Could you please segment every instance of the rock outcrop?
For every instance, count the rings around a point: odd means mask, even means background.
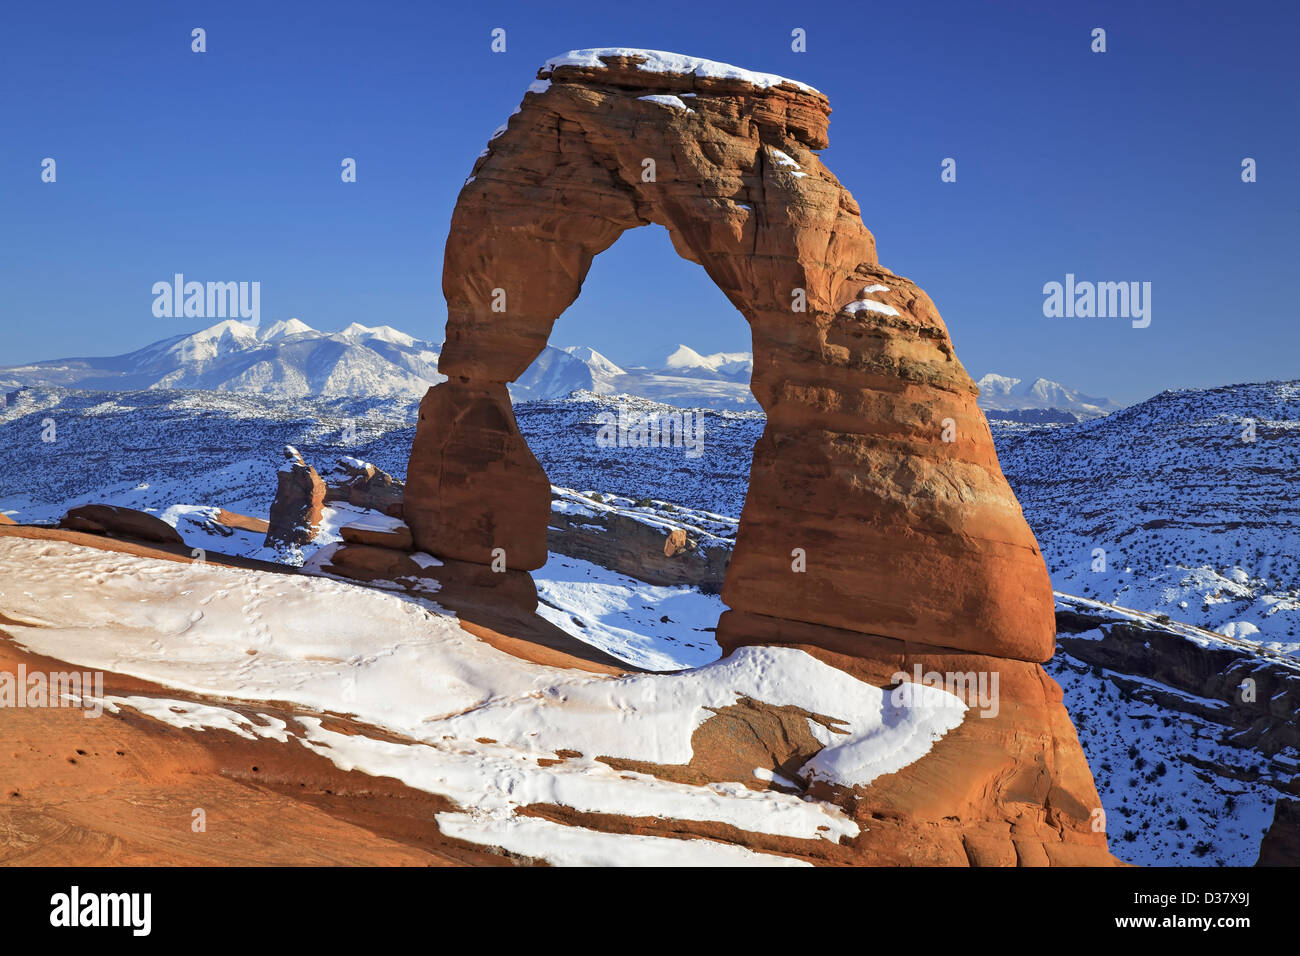
[[[718,637],[725,654],[744,644],[796,647],[874,686],[906,690],[901,674],[914,684],[934,681],[963,700],[970,709],[962,724],[936,742],[927,757],[865,787],[846,791],[814,787],[814,794],[850,809],[865,831],[854,843],[853,863],[871,865],[1071,866],[1115,866],[1108,849],[1100,798],[1058,686],[1038,664],[975,654],[731,610],[719,622]]]
[[[17,523],[13,519],[2,513],[0,513],[0,525],[13,525]]]
[[[1280,866],[1291,867],[1300,866],[1300,800],[1282,798],[1275,804],[1273,820],[1261,843],[1259,856],[1256,866]]]
[[[59,527],[70,530],[172,545],[185,545],[183,538],[173,527],[154,515],[126,507],[98,504],[73,507],[60,519]]]
[[[178,529],[183,528],[187,533],[194,532],[228,538],[234,535],[236,531],[242,531],[265,535],[270,528],[267,520],[232,512],[222,508],[212,507],[183,514],[178,522]]]
[[[344,542],[369,545],[401,552],[412,552],[413,542],[409,527],[402,523],[379,527],[359,522],[340,526],[339,532]]]
[[[377,510],[394,517],[401,517],[404,491],[404,483],[369,462],[348,456],[337,458],[336,464],[321,474],[326,487],[325,502],[344,501],[357,507]]]
[[[814,154],[827,146],[828,101],[821,93],[791,81],[651,51],[580,51],[547,63],[521,105],[476,164],[455,206],[442,276],[450,316],[439,369],[449,377],[425,397],[407,475],[406,515],[418,548],[482,564],[499,548],[512,568],[533,569],[544,561],[548,495],[546,478],[516,427],[506,388],[544,348],[554,320],[576,299],[592,259],[628,229],[653,223],[667,227],[678,254],[701,265],[748,320],[753,331],[753,392],[767,413],[766,431],[756,447],[749,492],[723,598],[736,611],[1022,660],[1046,661],[1053,651],[1052,595],[1043,557],[1001,472],[973,382],[957,359],[940,315],[922,290],[880,265],[857,203]]]
[[[694,587],[708,594],[721,592],[734,540],[718,536],[692,522],[693,512],[678,520],[661,511],[612,505],[597,497],[588,497],[566,489],[554,489],[547,539],[549,551],[585,560],[651,584]]]
[[[1251,760],[1273,764],[1266,778],[1276,781],[1288,780],[1295,771],[1291,755],[1300,752],[1300,726],[1295,719],[1300,710],[1300,661],[1250,643],[1128,609],[1110,608],[1089,600],[1061,595],[1057,615],[1060,651],[1085,665],[1104,670],[1113,684],[1167,714],[1194,717],[1219,730],[1221,743],[1251,755]],[[1300,780],[1294,780],[1289,791],[1300,797]],[[1218,767],[1210,772],[1227,773],[1230,768]]]
[[[265,543],[267,547],[284,548],[309,543],[319,530],[326,493],[325,484],[314,468],[306,464],[301,455],[293,446],[285,446],[284,452],[285,460],[279,469],[276,495],[270,511],[269,522]]]

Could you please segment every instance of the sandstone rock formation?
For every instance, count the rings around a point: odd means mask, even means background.
[[[276,495],[270,511],[269,522],[265,543],[267,547],[290,547],[310,542],[319,530],[325,496],[325,485],[316,470],[305,463],[300,453],[292,446],[284,446],[285,461],[279,468]]]
[[[652,50],[577,51],[546,63],[518,110],[485,149],[459,196],[447,243],[442,282],[450,315],[439,369],[449,378],[424,398],[408,471],[404,514],[418,549],[480,566],[505,553],[510,568],[528,570],[545,562],[548,482],[516,426],[506,389],[545,347],[554,320],[576,299],[592,260],[628,229],[653,223],[665,226],[679,255],[700,265],[751,324],[754,356],[753,392],[767,414],[724,590],[718,640],[726,653],[747,644],[792,645],[880,687],[915,666],[944,675],[982,675],[1001,684],[994,714],[972,713],[925,758],[864,788],[818,794],[851,810],[865,831],[836,862],[1026,865],[1114,863],[1095,821],[1101,803],[1056,685],[1038,665],[1053,653],[1055,628],[1050,581],[1036,542],[1000,469],[975,386],[955,355],[943,320],[923,290],[881,266],[857,204],[815,154],[827,146],[828,100],[809,86]],[[690,773],[732,775],[741,738],[765,756],[750,766],[801,765],[822,743],[794,731],[790,716],[738,708],[701,727]],[[662,558],[672,561],[688,542],[665,532]],[[639,767],[674,779],[683,769]]]
[[[395,517],[401,517],[404,483],[371,463],[349,456],[338,458],[334,466],[321,474],[326,487],[326,502],[345,501],[354,506],[377,510]]]
[[[376,527],[355,523],[340,526],[339,533],[345,542],[379,547],[402,552],[409,552],[413,550],[413,541],[409,527],[400,523],[390,527]]]
[[[2,513],[0,513],[0,524],[9,525],[13,525],[17,523],[13,519]]]
[[[184,540],[174,528],[156,516],[137,510],[120,506],[90,504],[72,508],[60,519],[59,526],[66,529],[91,533],[173,545],[185,545]]]
[[[487,754],[486,771],[512,792],[520,782],[514,767],[557,767],[556,787],[520,786],[518,792],[533,795],[519,817],[544,819],[586,831],[697,838],[828,865],[1090,865],[1111,863],[1103,835],[1087,823],[1096,807],[1096,796],[1059,702],[1059,692],[1035,663],[1002,661],[996,717],[987,718],[973,711],[932,742],[928,753],[862,785],[834,784],[800,770],[826,748],[847,702],[841,687],[823,699],[819,684],[804,685],[813,696],[801,696],[793,685],[785,690],[795,696],[792,704],[766,693],[782,685],[781,666],[795,662],[769,660],[760,684],[703,709],[710,715],[694,726],[685,762],[655,764],[633,756],[605,756],[604,746],[620,752],[616,735],[583,733],[583,719],[567,724],[566,738],[519,749],[529,730],[549,723],[526,705],[534,697],[563,698],[577,688],[572,673],[557,674],[549,667],[620,676],[627,669],[588,650],[585,659],[562,632],[547,646],[545,633],[525,633],[523,641],[514,626],[536,600],[527,574],[359,545],[327,547],[320,552],[323,571],[337,571],[341,560],[360,578],[367,572],[383,588],[403,581],[437,601],[467,605],[459,613],[461,626],[494,647],[546,666],[523,683],[533,694],[506,694],[497,728],[520,722],[524,736],[514,740],[521,761],[497,765],[497,753]],[[350,782],[303,765],[331,748],[301,748],[295,741],[231,733],[212,724],[208,732],[155,724],[156,717],[90,721],[97,726],[131,728],[131,744],[114,748],[148,756],[148,766],[165,767],[164,779],[150,779],[154,809],[186,806],[166,784],[211,773],[208,787],[232,776],[258,790],[304,795],[309,804],[335,808],[343,820],[361,815],[371,832],[386,833],[396,823],[401,839],[421,846],[441,846],[457,832],[444,827],[441,811],[462,809],[435,787],[424,795],[391,789],[398,783],[382,775],[353,777]],[[68,723],[55,720],[65,712],[53,708],[26,709],[21,739],[32,741],[45,773],[10,775],[22,795],[11,794],[0,821],[30,844],[20,855],[58,863],[60,852],[133,852],[136,842],[114,840],[116,833],[156,845],[138,835],[159,832],[138,814],[122,814],[117,800],[105,805],[109,813],[65,819],[62,811],[78,803],[64,799],[69,770],[81,756],[65,760]],[[681,794],[649,791],[629,808],[618,799],[597,801],[598,811],[566,797],[559,767],[573,760],[588,763],[579,773],[591,774],[598,762],[618,772],[622,781],[644,774],[692,788],[721,783],[710,791],[717,796],[776,790],[805,798],[795,805],[828,801],[851,818],[854,828],[823,837],[737,824],[727,812],[677,818]],[[809,633],[825,640],[824,626],[785,622],[783,633],[756,633],[758,640],[803,646],[806,653],[871,684],[887,686],[913,666],[942,672],[981,669],[991,660],[981,655],[936,654],[902,646],[903,642],[843,632],[845,654],[801,643]],[[623,698],[613,680],[579,707],[578,715],[617,726],[623,722],[609,708],[589,707],[606,695],[665,713],[681,707],[672,683],[697,679],[691,673],[663,679],[659,692]],[[107,689],[117,694],[160,696],[229,708],[231,703],[108,673]],[[434,681],[492,680],[502,662],[499,658],[486,671],[476,655],[446,658]],[[409,737],[349,718],[346,713],[328,712],[329,729],[348,738],[378,735],[389,747]],[[300,710],[290,703],[244,701],[235,717],[250,711],[259,722],[278,719],[282,726],[298,727]],[[247,587],[247,593],[233,595],[236,607],[264,587],[226,578],[205,583],[208,594],[225,594],[228,587]],[[197,767],[186,759],[196,743],[225,751],[231,760]],[[488,727],[471,724],[460,745],[511,746],[496,735],[478,736]],[[58,608],[46,605],[53,621],[67,622],[73,598],[62,594]],[[150,550],[100,538],[91,546],[130,553]],[[447,646],[469,652],[473,643],[442,633]],[[24,590],[32,581],[16,578],[12,562],[5,566],[6,580]],[[28,614],[0,617],[0,630],[23,623]],[[0,529],[0,540],[17,531],[32,536],[55,529]],[[151,556],[185,562],[185,557],[153,546]],[[869,754],[884,755],[870,735],[858,738]],[[173,596],[196,595],[189,578],[173,589]],[[490,616],[480,621],[471,617],[475,602],[484,602]],[[87,769],[124,766],[121,762],[88,760]],[[646,724],[628,723],[624,730],[639,738]],[[414,798],[405,814],[391,797]],[[176,614],[161,614],[154,627],[166,628]],[[50,812],[63,828],[37,824]],[[457,736],[444,736],[442,747],[455,752]],[[65,750],[49,752],[49,740],[63,739]],[[348,774],[362,769],[350,760],[339,765]],[[844,754],[851,769],[861,752]],[[38,726],[38,715],[51,715],[51,723]],[[248,814],[265,828],[268,816]],[[104,783],[105,775],[94,770],[92,782]],[[321,793],[340,798],[321,804]],[[279,621],[293,632],[291,616]],[[91,750],[103,753],[104,737]],[[983,702],[966,697],[972,709]]]
[[[957,687],[970,710],[964,722],[937,742],[924,759],[854,791],[814,790],[817,795],[851,809],[866,831],[855,842],[854,863],[872,865],[1070,866],[1115,866],[1108,849],[1099,795],[1058,686],[1038,664],[976,654],[730,610],[721,619],[717,635],[725,654],[744,643],[797,647],[867,682],[884,687],[901,687],[900,673],[912,680],[938,677]],[[988,696],[978,693],[981,680]]]
[[[226,509],[213,507],[189,512],[183,515],[178,523],[178,530],[182,529],[187,533],[194,531],[209,535],[215,535],[226,538],[230,537],[238,530],[265,535],[269,528],[269,522],[263,519],[227,511]]]
[[[881,266],[857,203],[814,154],[827,146],[827,97],[792,81],[647,51],[582,51],[548,62],[508,123],[490,143],[459,196],[447,242],[442,281],[450,315],[439,369],[450,378],[425,397],[409,468],[405,511],[418,548],[482,564],[501,548],[511,568],[531,569],[545,561],[547,481],[516,426],[506,390],[545,346],[554,320],[576,299],[592,259],[629,229],[655,222],[667,227],[678,254],[701,265],[751,324],[755,359],[752,387],[769,420],[755,451],[750,488],[723,599],[737,611],[1023,660],[1047,660],[1054,644],[1049,576],[1032,535],[1001,473],[974,384],[954,354],[947,330],[925,292]]]
[[[265,534],[269,529],[269,522],[264,519],[232,512],[225,509],[218,509],[212,520],[215,526],[224,528],[228,531],[239,530]]]

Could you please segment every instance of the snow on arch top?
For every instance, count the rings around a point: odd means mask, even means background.
[[[789,84],[804,92],[820,95],[820,91],[807,84],[774,74],[753,71],[711,60],[663,51],[630,48],[610,47],[575,50],[547,59],[539,71],[539,76],[550,75],[556,68],[567,66],[600,69],[607,68],[604,59],[619,57],[640,59],[636,69],[648,72],[668,74],[693,75],[700,77],[735,80],[763,89]]]

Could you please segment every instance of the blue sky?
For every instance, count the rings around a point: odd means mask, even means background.
[[[545,58],[572,48],[620,45],[684,52],[801,79],[826,92],[834,110],[824,162],[858,199],[885,265],[919,283],[934,299],[970,372],[1047,378],[1129,402],[1163,389],[1300,377],[1295,289],[1300,215],[1300,71],[1296,64],[1297,4],[1277,2],[1098,4],[933,2],[895,3],[480,3],[445,9],[427,2],[323,3],[6,3],[0,21],[0,363],[123,352],[209,322],[153,317],[151,286],[179,271],[194,279],[261,281],[263,322],[296,316],[320,329],[383,323],[440,342],[446,315],[440,287],[443,244],[457,193],[483,143],[513,109]],[[701,351],[749,349],[748,326],[697,267],[676,257],[662,228],[632,230],[596,261],[581,299],[557,322],[552,344],[587,344],[627,365],[646,361],[682,340]],[[1152,325],[1136,330],[1125,319],[1045,319],[1042,288],[1066,276],[1152,283]],[[345,155],[358,160],[358,183],[341,184],[338,165]],[[1241,182],[1242,157],[1258,160],[1258,182]],[[1090,52],[1092,28],[1107,29],[1107,53]],[[207,53],[190,52],[190,30],[207,30]],[[957,183],[939,181],[944,157],[957,159]],[[56,158],[58,182],[41,183],[40,163]],[[507,29],[507,52],[489,50],[494,27]],[[807,30],[807,53],[791,51],[790,32]]]

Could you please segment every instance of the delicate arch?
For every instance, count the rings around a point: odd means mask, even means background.
[[[865,634],[1031,660],[1050,658],[1055,640],[1050,582],[1037,545],[1001,472],[973,382],[956,358],[945,326],[925,292],[881,266],[856,202],[813,153],[825,146],[829,104],[821,93],[780,78],[705,70],[626,51],[550,64],[475,165],[454,210],[442,272],[449,319],[440,368],[449,378],[426,395],[410,461],[405,508],[418,549],[485,564],[502,548],[510,568],[529,570],[544,564],[550,484],[517,428],[506,387],[542,352],[556,318],[576,299],[593,259],[628,229],[653,222],[667,227],[677,253],[701,266],[751,324],[754,350],[753,392],[769,418],[755,450],[749,492],[722,598],[731,609],[718,629],[723,645],[788,641],[852,650]]]

